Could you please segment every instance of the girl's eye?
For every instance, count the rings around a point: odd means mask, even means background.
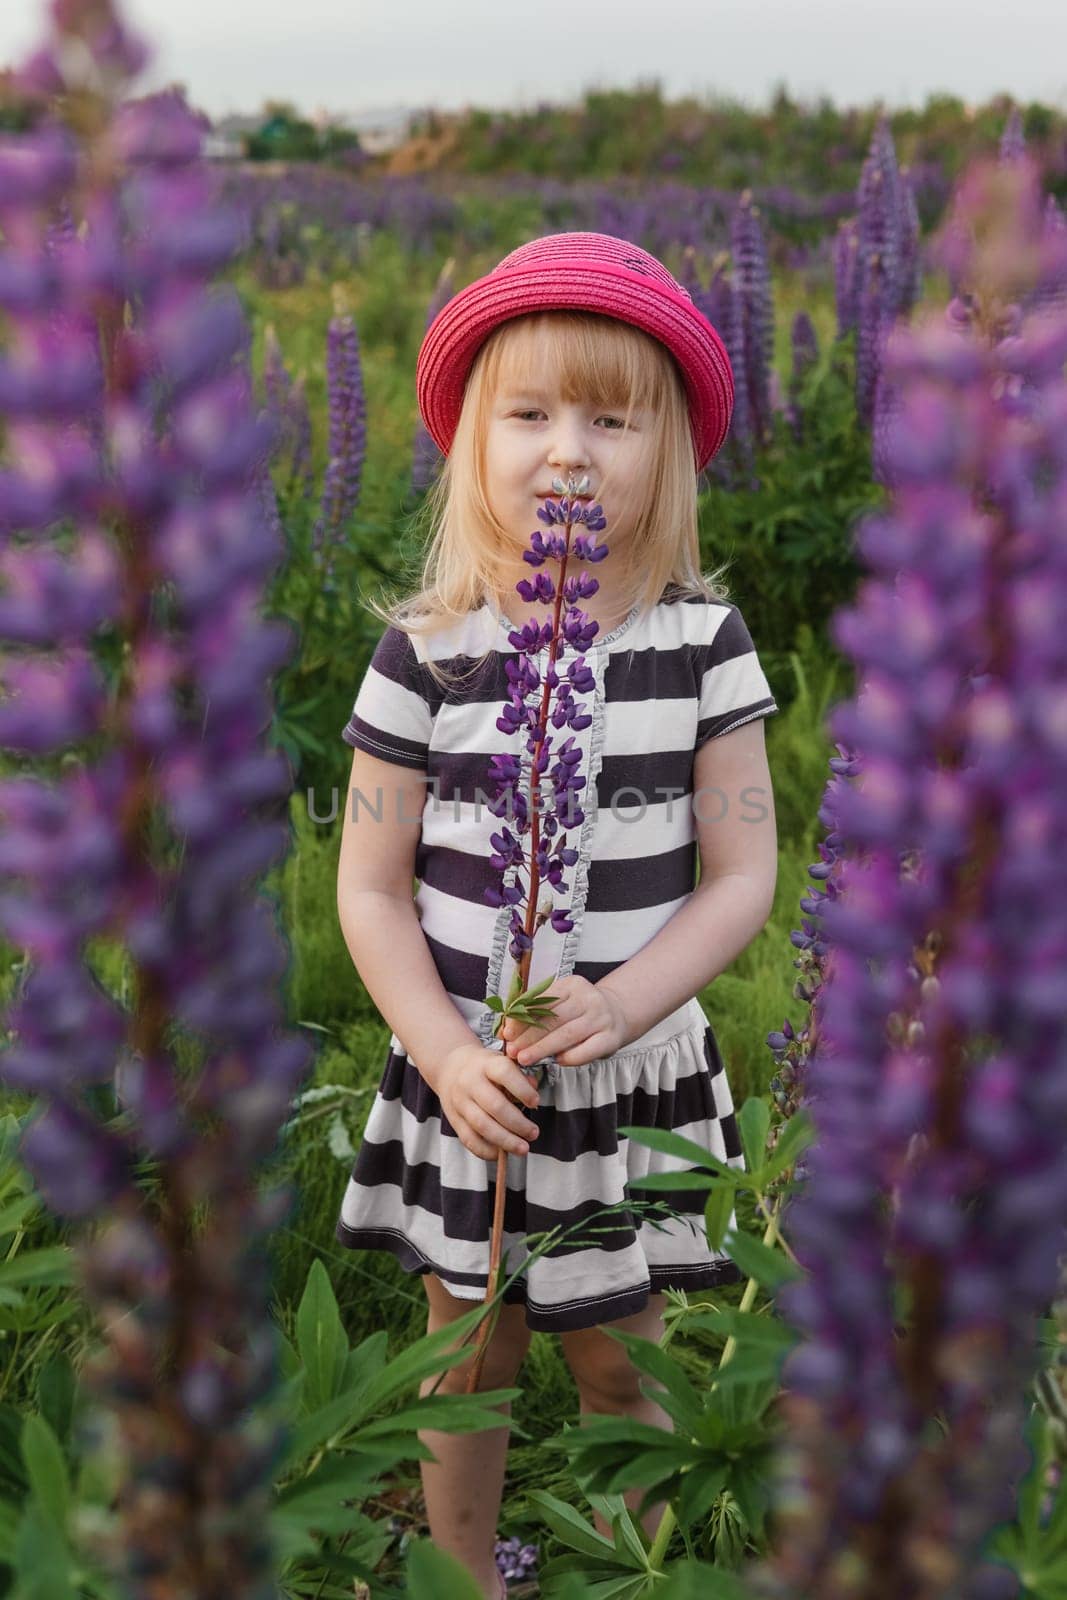
[[[533,409],[516,413],[521,420],[532,416],[536,416],[541,414],[537,407]],[[608,414],[604,414],[605,419],[618,424],[619,428],[625,428],[625,420]],[[608,431],[617,431],[613,429]]]

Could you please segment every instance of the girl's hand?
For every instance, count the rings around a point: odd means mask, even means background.
[[[441,1107],[460,1140],[475,1156],[494,1161],[501,1149],[523,1155],[539,1133],[539,1125],[520,1108],[536,1109],[539,1105],[539,1091],[502,1050],[488,1050],[479,1043],[458,1046],[444,1059],[434,1085]]]
[[[552,1053],[562,1066],[578,1066],[612,1054],[629,1042],[626,1019],[617,996],[574,974],[552,981],[549,992],[559,997],[553,1008],[556,1018],[545,1027],[524,1024],[509,1017],[500,1029],[507,1055],[521,1066],[536,1063]]]

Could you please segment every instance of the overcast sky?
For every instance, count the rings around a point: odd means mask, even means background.
[[[152,40],[157,59],[145,86],[184,81],[194,103],[212,114],[256,109],[268,98],[289,99],[305,111],[350,112],[389,106],[498,107],[574,99],[588,86],[630,87],[643,78],[660,77],[666,96],[724,94],[756,106],[766,104],[779,81],[797,98],[813,100],[825,92],[838,106],[866,105],[880,98],[891,107],[922,104],[930,92],[951,92],[973,103],[1000,91],[1067,109],[1067,5],[1061,0],[1020,0],[1008,7],[985,0],[647,0],[292,0],[127,0],[122,10]],[[37,37],[46,0],[0,0],[0,64],[17,60]]]

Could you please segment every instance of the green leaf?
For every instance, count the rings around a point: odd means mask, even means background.
[[[762,1097],[749,1097],[736,1115],[747,1166],[750,1172],[756,1173],[763,1167],[766,1154],[766,1144],[770,1123],[770,1107]]]
[[[551,982],[555,981],[553,977],[548,977],[524,993],[523,999],[527,1002],[537,996],[543,995],[544,991],[548,988]],[[554,995],[548,995],[543,997],[546,1002],[553,1003],[561,997]]]
[[[288,1560],[315,1549],[320,1538],[342,1534],[351,1529],[353,1516],[352,1502],[358,1503],[380,1487],[381,1467],[358,1456],[334,1455],[321,1462],[311,1474],[290,1484],[278,1494],[271,1511],[271,1523]]]
[[[736,1388],[744,1385],[776,1382],[780,1364],[778,1352],[768,1347],[754,1345],[745,1350],[736,1350],[726,1364],[716,1369],[709,1380],[709,1385],[713,1384],[716,1391]]]
[[[816,1131],[812,1118],[806,1110],[800,1108],[789,1120],[781,1130],[774,1151],[768,1156],[761,1175],[766,1182],[794,1164],[799,1154],[815,1139]]]
[[[348,1340],[339,1313],[332,1285],[322,1260],[316,1256],[310,1266],[296,1317],[297,1346],[305,1368],[304,1403],[309,1411],[324,1404],[340,1391],[349,1355]]]
[[[71,1583],[69,1553],[65,1542],[58,1540],[52,1519],[32,1497],[24,1506],[14,1541],[11,1564],[17,1576],[16,1592],[19,1600],[78,1600],[78,1592]]]
[[[753,1594],[741,1577],[723,1567],[692,1559],[672,1562],[666,1583],[657,1584],[655,1591],[656,1600],[753,1600]]]
[[[465,1336],[474,1330],[483,1315],[487,1314],[484,1302],[475,1302],[472,1310],[406,1346],[378,1373],[361,1399],[365,1413],[377,1410],[396,1393],[410,1385],[421,1383],[423,1378],[458,1364],[470,1356],[474,1341],[464,1344]]]
[[[46,1286],[67,1285],[74,1282],[74,1274],[72,1252],[67,1246],[55,1246],[29,1250],[0,1263],[0,1285],[7,1287],[20,1284]]]
[[[726,1464],[719,1462],[698,1462],[682,1478],[678,1501],[678,1520],[683,1529],[705,1519],[725,1486],[728,1474]]]
[[[679,1157],[701,1167],[709,1168],[723,1177],[741,1187],[752,1187],[747,1174],[729,1166],[719,1158],[695,1142],[670,1130],[627,1125],[619,1127],[617,1131],[638,1143],[646,1145],[662,1153]]]
[[[358,1383],[339,1394],[308,1416],[299,1419],[291,1430],[279,1473],[291,1471],[335,1435],[346,1440],[367,1416],[378,1411],[393,1394],[431,1374],[458,1364],[469,1356],[469,1350],[448,1348],[476,1316],[472,1313],[435,1330],[404,1350],[381,1370],[372,1370]],[[505,1391],[479,1391],[479,1398],[488,1408],[503,1399]],[[366,1344],[378,1349],[387,1336],[384,1329],[370,1336],[353,1356],[359,1356]],[[445,1421],[437,1421],[436,1428],[444,1429]],[[487,1418],[484,1427],[492,1425]]]
[[[617,1521],[613,1521],[613,1531],[616,1536],[616,1543],[621,1545],[630,1554],[635,1566],[649,1570],[648,1547],[642,1536],[642,1532],[635,1523],[629,1510],[620,1494],[620,1503],[615,1514]]]
[[[685,1326],[689,1328],[697,1323],[735,1339],[741,1348],[761,1347],[765,1349],[786,1350],[796,1343],[799,1337],[791,1328],[769,1313],[743,1312],[730,1307],[724,1307],[715,1313],[687,1318]]]
[[[504,1008],[504,1001],[497,995],[488,996],[485,1002],[490,1009],[498,1013],[502,1012]]]
[[[772,1249],[750,1235],[733,1229],[724,1239],[723,1247],[729,1256],[746,1276],[754,1279],[761,1287],[773,1292],[786,1283],[803,1278],[803,1272],[793,1266],[783,1252]]]
[[[439,1600],[440,1596],[447,1595],[450,1600],[482,1600],[482,1591],[465,1566],[455,1557],[435,1544],[429,1539],[415,1539],[407,1545],[407,1566],[404,1593],[412,1600]]]
[[[691,1466],[696,1456],[696,1447],[691,1445],[658,1448],[644,1445],[636,1452],[633,1442],[621,1437],[621,1430],[611,1430],[620,1434],[615,1439],[583,1441],[582,1450],[573,1452],[572,1471],[585,1490],[612,1493],[638,1488],[661,1491],[655,1498],[668,1498],[668,1493],[662,1486],[674,1482],[682,1470]],[[582,1432],[594,1424],[589,1422],[583,1425]],[[673,1404],[668,1395],[666,1405]]]
[[[568,1547],[602,1559],[610,1557],[613,1551],[613,1544],[606,1540],[569,1504],[542,1490],[529,1490],[526,1495],[527,1502],[538,1509],[551,1531]]]
[[[440,1430],[442,1417],[441,1398],[457,1403],[450,1404],[447,1415],[448,1420],[457,1432],[462,1422],[465,1431],[477,1431],[486,1425],[487,1408],[480,1392],[472,1395],[437,1395],[425,1397],[419,1402],[385,1416],[371,1420],[361,1426],[357,1440],[359,1444],[393,1434],[412,1433],[423,1428],[435,1428]],[[518,1399],[523,1391],[519,1388],[497,1391],[503,1399]],[[513,1420],[509,1425],[509,1432],[523,1432]]]
[[[634,1367],[657,1381],[677,1403],[682,1415],[689,1420],[683,1425],[696,1424],[704,1410],[704,1403],[701,1396],[674,1355],[660,1344],[613,1327],[609,1324],[602,1330],[611,1338],[624,1346]]]
[[[709,1245],[716,1253],[721,1251],[726,1230],[729,1225],[734,1208],[735,1188],[718,1179],[706,1202],[704,1215],[706,1232]]]
[[[40,1414],[30,1412],[24,1420],[20,1442],[30,1490],[42,1512],[65,1543],[70,1500],[70,1486],[63,1452],[53,1430]]]
[[[770,1502],[770,1487],[751,1462],[741,1461],[734,1464],[729,1487],[741,1510],[751,1531],[757,1540],[762,1540],[766,1515]]]
[[[1017,1498],[1017,1513],[1019,1525],[1029,1547],[1033,1548],[1040,1536],[1040,1508],[1044,1493],[1045,1465],[1049,1440],[1047,1414],[1039,1407],[1035,1407],[1028,1416],[1025,1428],[1026,1443],[1031,1452],[1032,1464],[1021,1484]]]
[[[47,1357],[39,1369],[37,1377],[38,1410],[52,1428],[58,1440],[65,1444],[70,1435],[78,1385],[73,1368],[66,1353],[60,1352]]]
[[[695,1190],[716,1189],[721,1185],[726,1188],[726,1192],[732,1196],[732,1189],[726,1186],[723,1179],[711,1173],[680,1170],[676,1172],[664,1172],[652,1173],[629,1179],[627,1186],[632,1189],[667,1190]]]

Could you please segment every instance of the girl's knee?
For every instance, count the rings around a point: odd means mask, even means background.
[[[648,1305],[639,1313],[598,1326],[561,1333],[560,1338],[563,1353],[580,1393],[613,1401],[621,1401],[638,1397],[642,1373],[634,1366],[624,1345],[609,1336],[609,1330],[631,1333],[656,1343],[662,1338],[665,1295],[659,1293],[650,1295]]]
[[[514,1303],[501,1305],[490,1338],[478,1387],[482,1390],[513,1386],[531,1344],[531,1332],[526,1322],[524,1305]],[[424,1279],[429,1306],[427,1332],[433,1332],[469,1314],[477,1302],[453,1296],[434,1274],[425,1274]],[[468,1337],[469,1355],[445,1374],[440,1388],[463,1389],[479,1336],[477,1331]]]

